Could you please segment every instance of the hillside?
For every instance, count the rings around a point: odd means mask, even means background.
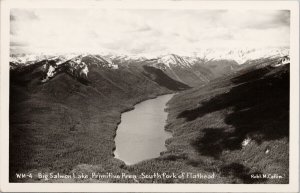
[[[173,86],[164,85],[165,81],[161,82],[159,77],[167,76],[161,72],[151,79],[153,73],[131,65],[116,67],[96,56],[79,56],[58,64],[55,60],[43,60],[36,63],[11,69],[10,76],[10,162],[10,181],[17,181],[15,173],[20,172],[49,171],[67,173],[80,163],[93,164],[103,163],[107,167],[118,161],[113,159],[114,140],[115,130],[120,120],[121,112],[131,109],[138,102],[160,95],[188,88],[188,87],[169,78],[167,83]]]
[[[268,66],[239,74],[233,75],[230,77],[218,79],[202,87],[193,89],[177,95],[169,102],[169,113],[167,130],[173,131],[173,137],[168,142],[168,150],[164,156],[173,156],[173,165],[182,162],[193,167],[194,171],[200,171],[204,172],[215,171],[221,178],[226,177],[225,183],[288,183],[289,153],[289,64],[276,68]],[[250,178],[251,174],[255,175],[266,174],[278,174],[284,178],[265,179]]]

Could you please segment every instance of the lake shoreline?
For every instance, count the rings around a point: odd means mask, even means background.
[[[163,111],[168,114],[168,113],[167,109],[169,108],[168,103],[178,92],[167,92],[167,93],[151,96],[145,100],[143,100],[136,102],[133,106],[122,111],[121,111],[117,125],[115,128],[115,132],[114,137],[115,144],[112,150],[112,154],[114,158],[121,161],[126,165],[128,165],[124,161],[119,158],[117,158],[115,153],[116,149],[116,142],[117,132],[122,121],[122,117],[123,113],[129,112],[135,110],[137,105],[138,105],[147,101],[151,100],[156,99],[165,95],[172,95],[170,99],[166,102]],[[164,123],[163,131],[167,133],[167,134],[171,136],[169,137],[164,141],[164,145],[167,150],[167,145],[166,140],[170,138],[172,138],[172,132],[166,130],[167,121],[167,117]],[[160,151],[162,152],[159,152],[160,155],[158,157],[165,151]],[[133,165],[138,164],[136,163],[134,164],[129,164],[129,165]],[[152,159],[156,159],[154,158],[149,158]],[[167,116],[168,118],[168,115]]]

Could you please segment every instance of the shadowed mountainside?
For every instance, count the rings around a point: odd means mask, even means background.
[[[178,160],[186,159],[186,163],[191,164],[197,169],[202,170],[207,167],[205,170],[211,170],[231,179],[231,183],[288,183],[289,156],[288,152],[289,134],[289,65],[275,68],[268,66],[238,73],[229,77],[217,79],[202,87],[193,89],[177,95],[170,101],[168,124],[167,129],[173,132],[173,138],[168,141],[168,151],[166,155],[176,152]],[[251,178],[251,175],[262,175],[264,174],[279,174],[282,178],[267,179],[269,178]]]
[[[202,102],[200,107],[190,110],[185,110],[177,116],[180,118],[184,118],[188,121],[192,121],[207,114],[225,109],[231,109],[233,112],[227,115],[224,120],[226,124],[231,125],[235,128],[233,132],[227,132],[221,129],[203,129],[204,137],[201,137],[200,143],[199,150],[203,155],[206,152],[211,155],[215,155],[221,153],[220,150],[232,150],[241,148],[241,144],[244,139],[248,137],[259,143],[263,142],[261,141],[280,139],[285,137],[288,138],[289,132],[289,76],[288,69],[284,69],[272,76],[272,74],[268,74],[269,70],[267,69],[260,69],[232,79],[232,82],[237,85],[231,89],[228,93],[220,94],[206,102]],[[212,147],[215,151],[209,151]]]
[[[184,90],[190,88],[190,87],[182,83],[175,80],[174,80],[165,74],[162,70],[149,66],[143,66],[146,72],[145,75],[156,82],[160,85],[165,87],[171,90]]]

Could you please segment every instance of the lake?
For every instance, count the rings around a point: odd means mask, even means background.
[[[144,101],[136,105],[135,106],[134,110],[129,111],[122,114],[121,118],[121,122],[117,129],[115,141],[116,149],[114,153],[115,157],[123,161],[128,165],[132,165],[141,161],[153,158],[159,157],[161,152],[166,150],[165,141],[172,136],[171,133],[165,131],[165,126],[167,118],[168,113],[165,112],[166,104],[173,96],[175,94],[168,94],[166,95],[158,96],[157,98]]]

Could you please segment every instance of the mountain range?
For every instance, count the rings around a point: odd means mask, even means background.
[[[137,65],[150,66],[161,70],[171,78],[177,81],[190,86],[195,86],[201,83],[205,84],[211,80],[235,71],[255,60],[281,58],[289,55],[289,49],[285,48],[275,49],[238,49],[223,51],[225,50],[214,50],[206,49],[199,53],[195,53],[191,56],[180,56],[176,54],[170,54],[154,57],[105,54],[81,54],[47,55],[42,54],[38,55],[29,54],[17,55],[11,55],[10,60],[10,65],[11,69],[19,68],[25,66],[31,65],[38,62],[47,61],[51,61],[56,66],[50,68],[45,66],[44,68],[51,71],[55,71],[63,67],[69,66],[71,71],[81,75],[83,74],[88,75],[90,65],[96,65],[107,68],[114,69],[119,69],[119,66]],[[52,77],[57,72],[50,73]]]

